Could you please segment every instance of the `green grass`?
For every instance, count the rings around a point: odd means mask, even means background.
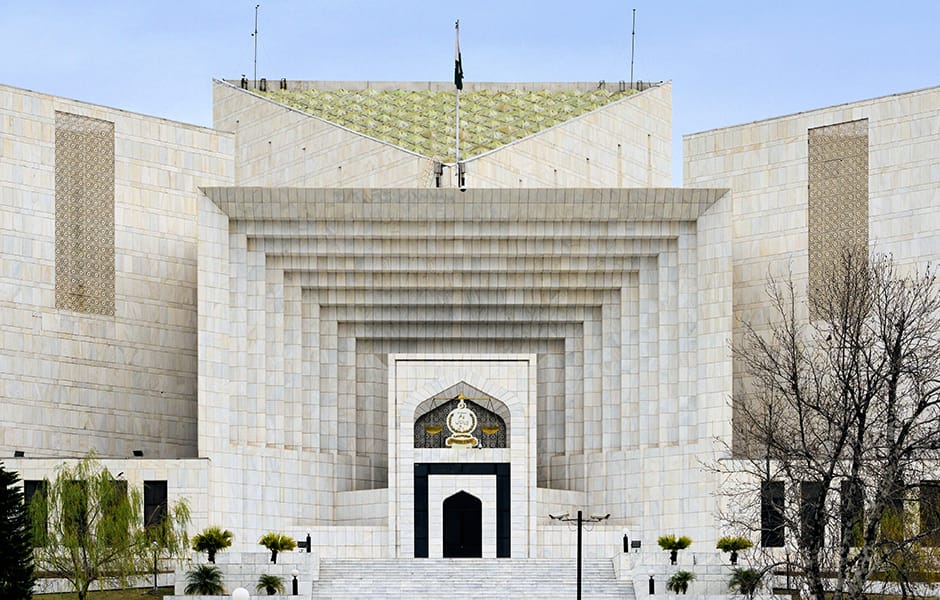
[[[126,600],[147,599],[162,598],[165,596],[173,595],[173,587],[160,587],[157,595],[150,594],[150,588],[146,588],[122,590],[114,590],[95,592],[90,592],[88,596],[88,600]],[[73,592],[67,593],[41,594],[34,594],[34,598],[45,600],[73,600],[78,597],[77,593]]]

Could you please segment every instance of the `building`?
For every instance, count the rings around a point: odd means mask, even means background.
[[[760,322],[766,274],[789,267],[802,287],[823,276],[844,242],[891,252],[903,265],[938,259],[940,87],[685,136],[684,188],[669,188],[671,84],[659,83],[636,90],[600,84],[465,84],[459,169],[456,158],[452,85],[431,83],[283,82],[262,93],[216,80],[212,130],[0,86],[0,185],[3,267],[0,273],[1,398],[0,455],[27,480],[42,479],[62,460],[94,449],[133,483],[148,482],[157,498],[189,498],[197,530],[211,522],[233,530],[246,551],[267,530],[311,536],[318,557],[566,557],[575,555],[570,531],[548,515],[579,510],[611,516],[584,539],[589,557],[620,554],[625,535],[649,548],[662,533],[684,533],[710,550],[719,535],[716,476],[702,466],[725,455],[733,439],[731,395],[740,380],[728,350],[743,317]]]

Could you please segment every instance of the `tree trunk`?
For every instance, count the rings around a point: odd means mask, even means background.
[[[276,564],[278,551],[276,549],[272,549],[271,560],[272,563]]]
[[[207,551],[208,555],[208,562],[214,564],[215,562],[215,557],[216,551],[211,549]]]
[[[738,556],[738,552],[736,551],[731,551],[730,556],[730,564],[732,565],[736,565],[737,563]]]
[[[674,565],[677,563],[677,550],[673,549],[675,550],[671,550],[670,556],[671,564]]]

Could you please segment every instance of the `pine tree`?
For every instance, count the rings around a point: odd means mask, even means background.
[[[32,590],[35,579],[33,565],[33,557],[26,512],[21,491],[18,485],[19,479],[17,472],[5,470],[0,462],[0,541],[0,598],[11,600],[28,600],[32,598]]]

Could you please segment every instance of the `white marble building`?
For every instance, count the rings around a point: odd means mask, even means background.
[[[249,551],[267,530],[311,537],[321,557],[435,557],[452,555],[465,537],[482,557],[572,557],[570,531],[547,516],[559,512],[611,514],[585,541],[587,555],[609,557],[621,552],[624,534],[648,547],[664,532],[688,535],[709,550],[722,533],[716,512],[716,476],[704,468],[731,444],[735,374],[729,350],[740,317],[761,319],[766,273],[791,267],[801,285],[823,272],[845,221],[853,223],[851,239],[911,264],[939,258],[940,87],[686,136],[684,189],[669,188],[671,84],[657,84],[637,92],[588,84],[466,84],[467,137],[461,137],[461,188],[447,116],[451,85],[429,83],[283,82],[286,89],[260,94],[217,80],[212,130],[0,86],[0,457],[27,480],[42,479],[59,462],[93,449],[132,482],[165,481],[169,498],[188,497],[194,509],[194,529],[214,523],[235,531],[237,547]],[[480,448],[448,448],[444,408],[462,393],[479,422],[472,433]],[[813,203],[807,182],[825,193],[827,181],[814,167],[817,157],[852,162],[839,184],[853,189],[846,206]],[[474,524],[447,534],[449,510]]]

